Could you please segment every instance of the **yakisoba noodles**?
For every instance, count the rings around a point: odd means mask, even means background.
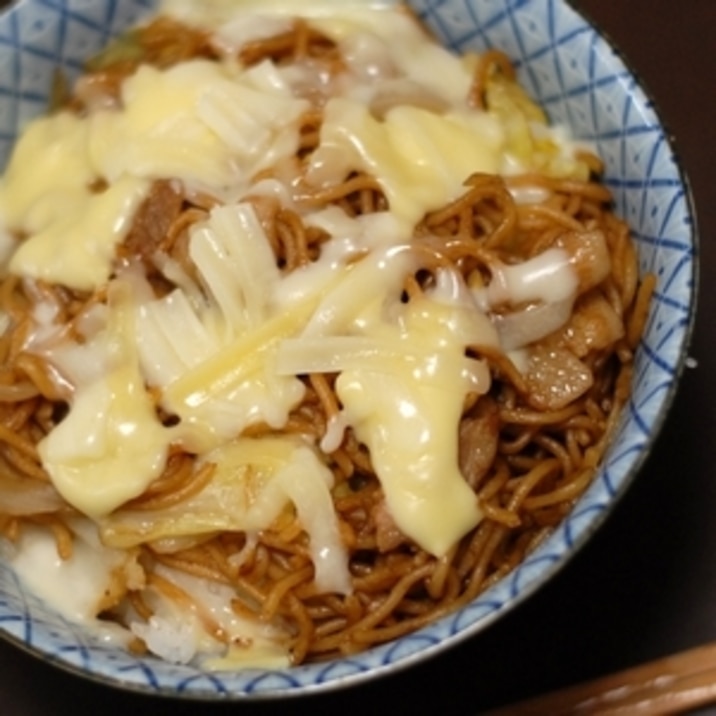
[[[433,41],[406,10],[314,0],[281,8],[281,3],[175,3],[95,57],[71,88],[59,81],[53,111],[29,125],[15,148],[0,189],[8,258],[2,285],[2,334],[0,524],[10,559],[26,583],[69,616],[174,662],[202,661],[218,668],[299,663],[353,653],[411,632],[456,609],[505,576],[561,521],[590,482],[629,391],[633,356],[644,324],[653,279],[638,280],[636,256],[626,224],[614,215],[596,157],[553,126],[517,84],[511,63],[499,50],[457,58]]]

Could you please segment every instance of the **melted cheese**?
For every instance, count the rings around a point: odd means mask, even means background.
[[[58,555],[57,544],[52,534],[46,530],[28,525],[23,529],[8,558],[19,577],[37,596],[53,606],[67,620],[92,624],[94,634],[103,641],[125,644],[129,643],[129,634],[116,625],[96,619],[100,606],[100,599],[112,591],[115,579],[122,583],[137,570],[133,554],[103,546],[96,537],[94,526],[89,525],[87,530],[76,521],[72,526],[81,528],[75,532],[72,557],[64,559]]]
[[[403,106],[390,110],[382,122],[374,118],[363,102],[339,98],[328,102],[321,131],[321,148],[312,156],[309,177],[318,183],[331,183],[353,171],[362,171],[377,177],[388,198],[392,214],[411,227],[427,212],[444,205],[464,192],[464,180],[474,172],[496,173],[500,168],[502,138],[499,124],[489,115],[480,113],[439,115],[417,107]]]
[[[56,488],[69,503],[84,513],[95,517],[107,514],[128,500],[141,494],[162,471],[165,464],[169,437],[157,418],[155,408],[139,370],[132,327],[133,312],[126,286],[115,284],[111,293],[108,330],[97,338],[104,343],[99,350],[106,355],[106,373],[85,385],[77,385],[68,416],[38,444],[39,455]]]
[[[98,287],[110,273],[114,247],[122,238],[152,178],[169,177],[180,179],[190,186],[233,197],[245,190],[256,173],[293,155],[298,144],[298,118],[309,106],[306,100],[297,99],[289,77],[265,64],[246,70],[230,62],[194,60],[163,70],[144,66],[123,84],[120,106],[102,108],[81,119],[63,112],[34,122],[20,140],[0,188],[0,217],[7,228],[29,236],[11,262],[11,270],[81,289]],[[268,16],[269,25],[289,9],[302,12],[338,42],[356,47],[356,36],[384,55],[378,76],[362,76],[357,70],[331,90],[336,96],[328,101],[319,149],[312,158],[309,174],[317,183],[341,179],[347,172],[364,170],[375,174],[390,199],[392,216],[409,228],[426,212],[456,197],[466,177],[474,171],[495,172],[529,168],[529,158],[519,166],[505,152],[505,138],[498,116],[468,110],[464,100],[472,77],[466,65],[450,53],[428,41],[408,17],[385,8],[367,12],[364,3],[337,5],[324,0],[294,4],[274,3],[217,3],[192,15],[184,4],[167,7],[217,31],[244,16]],[[391,80],[395,75],[448,104],[449,111],[438,113],[410,105],[394,107],[381,122],[370,114],[367,104],[376,94],[377,79]],[[555,132],[550,144],[558,152],[569,154],[569,141]],[[91,192],[90,187],[97,179],[111,182],[107,192]],[[39,167],[29,177],[23,168],[28,166]]]
[[[276,85],[270,78],[255,71],[241,71],[227,64],[196,60],[162,70],[144,66],[122,84],[122,104],[116,108],[104,108],[83,118],[61,113],[35,121],[21,137],[0,187],[0,217],[8,228],[29,236],[10,259],[11,271],[82,290],[99,287],[109,278],[116,245],[124,238],[139,205],[148,193],[151,179],[173,177],[195,187],[235,192],[248,185],[248,179],[262,169],[294,154],[298,145],[298,117],[308,108],[307,101],[294,98],[289,88]],[[91,186],[100,179],[110,183],[105,191],[95,191]],[[25,171],[28,166],[35,167],[37,173]]]
[[[54,116],[40,118],[30,123],[14,147],[10,161],[0,184],[0,202],[2,222],[11,227],[23,227],[28,233],[44,229],[57,210],[58,197],[84,190],[96,177],[88,159],[85,133],[86,123],[83,119],[67,113],[60,113]],[[33,172],[26,171],[29,166],[34,168]]]
[[[131,217],[147,191],[148,184],[137,177],[124,177],[102,193],[92,193],[89,187],[98,176],[88,156],[86,136],[86,122],[68,114],[40,119],[32,124],[18,144],[6,173],[0,185],[0,215],[7,226],[29,235],[10,259],[9,269],[14,272],[83,289],[90,289],[106,281],[116,245],[128,230]]]
[[[105,283],[109,277],[116,246],[124,238],[136,209],[144,198],[149,186],[147,182],[133,177],[122,176],[105,191],[95,195],[84,190],[56,192],[54,205],[50,204],[50,193],[41,202],[43,211],[47,211],[46,222],[27,241],[23,242],[13,256],[10,265],[11,271],[82,290],[90,290]],[[39,207],[35,206],[32,213],[36,215]]]
[[[573,144],[562,134],[518,116],[513,124],[503,121],[523,100],[506,96],[497,114],[473,110],[465,102],[472,80],[471,64],[431,42],[407,15],[381,3],[316,0],[166,0],[164,10],[209,30],[225,56],[219,61],[192,60],[167,69],[143,67],[124,82],[119,103],[99,104],[82,117],[63,112],[34,121],[19,141],[0,186],[0,237],[23,236],[8,266],[15,273],[82,290],[107,288],[110,302],[78,320],[79,341],[65,337],[54,311],[40,307],[29,346],[51,360],[72,393],[69,415],[39,444],[40,456],[58,491],[76,508],[98,520],[106,543],[123,548],[232,530],[258,532],[292,509],[308,534],[319,590],[349,592],[350,576],[331,498],[332,474],[308,440],[237,437],[257,422],[281,430],[305,394],[299,375],[314,372],[339,373],[335,386],[343,408],[331,421],[320,446],[335,450],[348,426],[368,448],[397,527],[431,554],[444,555],[483,516],[458,467],[458,425],[466,396],[487,392],[491,380],[485,363],[466,357],[467,346],[500,346],[500,336],[486,314],[494,305],[565,301],[575,289],[575,274],[558,248],[519,266],[495,266],[492,285],[467,291],[458,275],[438,269],[433,289],[405,304],[401,298],[406,278],[420,266],[409,246],[415,225],[429,211],[459,197],[470,174],[575,167]],[[154,179],[172,178],[187,192],[206,192],[228,203],[191,228],[187,249],[197,276],[166,257],[156,260],[176,288],[165,296],[155,298],[145,278],[128,270],[117,279],[116,251]],[[291,160],[299,146],[300,116],[311,107],[305,96],[316,96],[325,113],[318,147],[309,160],[307,179],[315,188],[342,181],[354,171],[373,174],[389,201],[388,210],[356,218],[337,207],[313,212],[302,200]],[[348,70],[336,81],[309,61],[288,69],[265,62],[246,69],[235,60],[243,43],[287,29],[297,13],[338,43]],[[275,265],[272,246],[246,196],[269,196],[327,235],[317,259],[285,276]],[[122,507],[160,475],[172,444],[198,453],[199,464],[214,463],[217,471],[200,494],[151,515]],[[178,620],[171,610],[158,613],[157,622],[134,630],[161,652],[165,628],[174,629]],[[178,422],[169,429],[158,421],[155,401]],[[193,657],[176,642],[167,647],[182,660]],[[286,654],[269,646],[266,658],[282,660]],[[220,659],[241,660],[247,653],[236,649]],[[519,201],[529,202],[537,190],[518,192]],[[222,621],[240,639],[239,628]]]
[[[170,177],[210,187],[245,186],[246,178],[263,167],[294,153],[299,140],[295,119],[307,108],[307,103],[271,85],[256,86],[255,75],[221,63],[193,59],[164,70],[143,66],[122,85],[122,109],[99,111],[89,119],[89,147],[95,164],[104,176],[111,180],[125,173],[148,177]]]
[[[472,79],[469,69],[461,59],[437,43],[427,42],[425,34],[407,13],[395,10],[395,3],[389,0],[314,0],[211,0],[198,5],[190,0],[163,0],[161,9],[190,23],[213,31],[227,50],[234,51],[250,40],[265,37],[290,27],[290,17],[299,16],[310,19],[312,25],[337,42],[352,69],[359,75],[368,66],[383,66],[382,75],[403,75],[418,82],[449,102],[461,102],[468,92]],[[372,61],[377,57],[381,58],[378,63]]]
[[[369,447],[372,461],[380,478],[390,512],[401,531],[431,553],[441,557],[465,534],[482,518],[475,495],[459,471],[457,431],[466,395],[471,392],[485,393],[489,387],[489,373],[486,367],[476,362],[470,367],[464,365],[463,345],[452,340],[450,323],[441,321],[441,309],[427,303],[411,302],[405,331],[398,330],[405,343],[400,353],[387,353],[342,371],[336,381],[336,392],[341,401],[346,422],[353,427],[359,440]],[[394,332],[390,328],[384,327],[382,332]]]
[[[459,471],[457,431],[466,395],[486,393],[490,384],[489,369],[482,363],[465,357],[464,352],[467,345],[494,345],[497,339],[492,326],[461,300],[449,301],[445,290],[401,305],[399,295],[402,282],[411,265],[410,252],[402,251],[364,260],[335,292],[328,294],[301,337],[284,340],[278,355],[278,370],[287,374],[316,372],[339,373],[335,388],[342,405],[340,427],[352,426],[359,440],[368,446],[391,513],[401,531],[434,555],[443,555],[480,520],[481,514],[474,494]],[[382,266],[382,271],[372,271],[379,279],[371,286],[371,299],[356,300],[356,277],[371,264]]]

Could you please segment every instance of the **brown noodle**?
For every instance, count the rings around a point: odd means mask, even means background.
[[[349,654],[404,635],[464,605],[511,570],[564,518],[591,480],[616,419],[627,398],[633,353],[644,325],[654,280],[649,276],[638,286],[636,256],[626,225],[612,214],[610,192],[596,180],[552,179],[532,174],[508,179],[478,174],[468,179],[464,195],[443,208],[428,214],[417,228],[415,242],[425,266],[405,284],[408,298],[423,290],[436,266],[450,264],[466,277],[475,271],[487,277],[493,261],[534,256],[567,232],[603,231],[613,263],[609,277],[593,290],[615,310],[625,328],[624,338],[583,357],[594,377],[592,388],[564,407],[539,409],[530,399],[528,384],[506,355],[480,345],[470,351],[488,360],[495,380],[489,395],[466,407],[464,426],[476,415],[477,406],[487,406],[490,418],[475,418],[495,447],[490,462],[470,478],[485,519],[443,558],[435,558],[389,528],[387,535],[378,522],[384,499],[366,450],[349,431],[340,447],[327,458],[335,475],[334,500],[342,536],[349,550],[353,592],[347,595],[317,593],[305,531],[293,514],[286,514],[252,541],[243,534],[221,533],[166,554],[144,544],[140,559],[147,576],[146,587],[191,606],[219,640],[227,639],[221,628],[182,590],[154,571],[157,564],[235,587],[235,612],[285,624],[292,635],[290,647],[294,663]],[[12,320],[0,339],[0,463],[3,479],[43,485],[49,479],[38,459],[36,443],[63,417],[68,396],[51,366],[21,350],[30,327],[28,310],[41,296],[57,305],[69,324],[89,303],[104,300],[103,295],[87,295],[8,277],[0,284],[0,307]],[[288,272],[316,258],[326,235],[304,226],[300,215],[255,197],[254,203],[282,270]],[[201,490],[212,477],[211,466],[196,468],[194,457],[175,449],[162,476],[127,507],[147,512],[178,503]],[[291,32],[244,47],[242,60],[253,63],[268,57],[283,63],[307,56],[340,72],[341,58],[329,40],[299,22]],[[387,201],[374,177],[356,174],[327,189],[317,190],[303,182],[301,200],[305,208],[337,203],[353,215],[385,209]],[[143,60],[163,65],[191,56],[213,54],[205,36],[160,20],[138,35]],[[306,399],[292,412],[286,431],[321,438],[328,422],[340,409],[331,374],[306,376]],[[186,248],[187,229],[204,218],[214,199],[182,196],[178,210],[157,245],[194,274]],[[63,520],[73,511],[65,505],[48,515],[0,515],[0,531],[15,540],[23,524],[42,523],[52,530],[62,556],[70,555],[72,537]],[[512,67],[502,53],[489,52],[477,68],[471,99],[476,106],[484,105],[485,89],[495,74],[512,78]],[[139,60],[105,61],[90,76],[107,88],[117,88]],[[306,115],[298,166],[316,145],[321,119],[320,109]],[[540,205],[518,206],[509,190],[519,186],[544,187],[550,198]],[[143,590],[128,589],[126,599],[140,619],[152,614]],[[254,425],[247,432],[255,436],[271,432],[267,426]],[[167,290],[155,271],[156,292]],[[82,111],[82,102],[70,100],[77,111]]]

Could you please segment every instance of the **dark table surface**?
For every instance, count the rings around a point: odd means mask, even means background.
[[[716,290],[716,225],[716,181],[711,173],[716,159],[716,60],[714,56],[716,0],[574,0],[614,41],[651,92],[676,142],[676,147],[692,183],[700,229],[701,294],[698,319],[690,354],[698,364],[684,375],[671,415],[648,463],[606,524],[555,580],[487,631],[424,665],[342,693],[271,703],[198,704],[133,695],[84,681],[42,663],[0,641],[0,714],[11,716],[114,713],[164,715],[248,713],[258,716],[289,713],[429,714],[479,714],[484,709],[611,672],[716,638],[716,416],[716,374],[711,365],[716,343]]]

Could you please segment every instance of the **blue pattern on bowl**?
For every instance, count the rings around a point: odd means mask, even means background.
[[[459,50],[500,47],[515,60],[522,82],[547,110],[554,121],[568,125],[577,137],[593,142],[606,164],[606,181],[615,194],[617,211],[631,223],[639,252],[641,270],[654,272],[659,280],[645,336],[636,358],[634,393],[598,477],[561,526],[521,566],[465,608],[412,635],[351,658],[275,672],[257,670],[208,674],[191,667],[167,664],[150,657],[138,658],[94,640],[91,635],[60,617],[34,596],[25,592],[7,564],[0,562],[0,634],[24,648],[71,671],[124,688],[192,697],[244,698],[337,688],[410,663],[475,634],[547,581],[597,528],[638,470],[663,422],[683,365],[693,317],[696,241],[688,191],[667,136],[648,97],[614,50],[578,13],[562,0],[416,0],[412,5],[442,40]],[[25,0],[0,18],[0,166],[5,160],[14,139],[25,122],[45,109],[52,74],[59,63],[71,77],[79,71],[83,59],[103,46],[110,35],[122,30],[151,10],[151,0]]]

